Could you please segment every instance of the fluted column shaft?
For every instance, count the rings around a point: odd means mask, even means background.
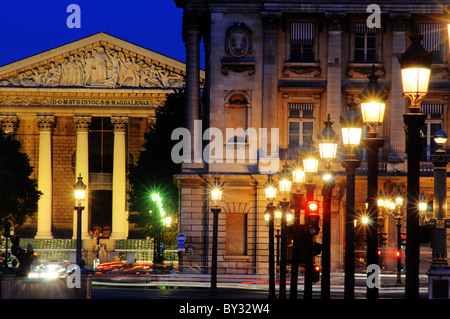
[[[38,174],[38,189],[43,193],[38,203],[37,226],[37,233],[35,238],[53,238],[52,231],[52,149],[51,136],[52,126],[54,122],[54,116],[50,115],[37,116],[37,120],[39,129],[39,151]]]

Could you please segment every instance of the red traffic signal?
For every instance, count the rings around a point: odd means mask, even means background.
[[[381,246],[384,247],[387,245],[388,235],[387,233],[379,233],[379,237]]]
[[[400,243],[402,248],[406,246],[406,233],[401,233],[400,235],[401,243]]]
[[[312,282],[318,282],[320,278],[320,266],[318,265],[316,265],[313,267]]]
[[[313,213],[316,212],[318,215],[319,202],[315,200],[311,200],[306,202],[306,207],[307,211],[309,211]]]
[[[401,250],[397,250],[395,254],[397,258],[401,258],[401,254],[402,256]]]
[[[308,234],[312,235],[316,235],[319,233],[320,229],[319,224],[320,220],[319,209],[319,202],[314,200],[310,201],[305,202],[305,229]]]

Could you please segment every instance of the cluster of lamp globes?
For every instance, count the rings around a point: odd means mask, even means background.
[[[380,198],[377,200],[377,204],[378,208],[383,208],[390,211],[394,211],[396,208],[400,209],[404,203],[404,199],[399,193],[395,198],[394,200]],[[369,217],[367,216],[362,216],[361,218],[361,222],[364,226],[365,225],[369,224]],[[368,204],[366,201],[366,209],[368,208]],[[355,228],[356,226],[357,221],[355,219]],[[421,203],[419,203],[419,210],[421,206]],[[425,206],[426,208],[426,203]]]
[[[77,202],[78,206],[81,206],[82,201],[85,199],[86,185],[83,183],[81,174],[80,172],[77,183],[74,186],[74,196]],[[173,219],[169,216],[165,216],[165,212],[163,208],[162,202],[162,198],[157,193],[153,193],[151,196],[152,201],[156,203],[158,205],[159,211],[163,221],[164,225],[170,227],[172,220]]]
[[[170,227],[172,220],[173,219],[169,216],[165,216],[166,213],[165,212],[163,208],[162,202],[162,198],[157,193],[153,193],[151,196],[153,202],[157,203],[161,217],[162,217],[162,221],[165,226]]]

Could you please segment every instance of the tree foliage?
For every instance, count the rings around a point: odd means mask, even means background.
[[[13,135],[7,134],[0,130],[0,219],[2,222],[0,227],[3,227],[3,222],[9,221],[13,226],[17,227],[21,225],[38,210],[38,201],[42,193],[37,190],[37,180],[29,178],[34,169],[30,164],[28,154],[20,152],[21,146],[20,142],[15,139]]]
[[[142,231],[149,237],[155,238],[160,222],[159,209],[151,199],[151,193],[158,193],[163,199],[163,204],[167,215],[171,216],[174,222],[177,215],[178,207],[178,189],[173,180],[173,175],[180,172],[180,164],[175,164],[171,158],[171,153],[172,147],[178,142],[170,140],[172,132],[175,128],[184,127],[184,115],[185,95],[184,90],[178,90],[173,93],[168,95],[165,104],[157,109],[155,113],[155,120],[151,123],[149,131],[146,135],[146,141],[144,145],[144,151],[141,152],[138,160],[135,165],[131,164],[129,168],[128,178],[130,183],[129,199],[130,207],[129,222],[135,223],[138,227],[142,227]],[[171,226],[173,235],[166,231],[164,244],[175,243],[175,239],[177,227]]]

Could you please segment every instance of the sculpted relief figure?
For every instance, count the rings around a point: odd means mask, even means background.
[[[45,74],[41,72],[40,72],[38,68],[35,68],[31,70],[31,74],[30,75],[28,71],[20,73],[17,77],[14,78],[12,77],[8,80],[16,86],[35,87],[39,86],[44,85],[44,81],[43,79]]]
[[[184,76],[154,64],[149,64],[143,59],[139,59],[134,55],[125,52],[119,49],[111,49],[105,50],[105,46],[99,46],[86,51],[82,51],[59,59],[55,59],[47,64],[24,71],[17,75],[6,78],[0,78],[0,86],[45,87],[105,87],[109,88],[126,87],[140,87],[144,88],[159,87],[165,88],[176,87],[183,87],[185,83]]]
[[[53,62],[50,63],[50,67],[48,70],[48,76],[46,80],[45,86],[54,86],[60,83],[61,76],[62,72],[62,69],[61,64],[58,64],[58,66],[55,66],[55,63]]]
[[[84,74],[82,67],[82,65],[80,59],[81,59],[80,55],[75,56],[71,55],[69,59],[68,68],[68,86],[82,86]]]
[[[108,78],[105,81],[105,86],[110,87],[116,87],[118,82],[119,78],[120,63],[118,58],[118,54],[116,50],[109,50],[107,53],[109,60],[110,63],[108,64],[107,73]]]
[[[93,56],[91,51],[88,51],[85,56],[83,54],[82,56],[83,66],[84,76],[84,80],[83,85],[86,85],[91,82],[92,78],[92,71],[94,60]]]
[[[62,66],[62,74],[59,85],[64,86],[68,86],[68,80],[69,76],[68,65],[69,60],[68,58],[64,58],[61,64]]]
[[[93,56],[94,60],[92,66],[92,80],[93,84],[99,83],[103,83],[106,79],[107,75],[107,71],[106,67],[107,63],[107,58],[104,52],[97,51],[95,48],[93,51]]]

